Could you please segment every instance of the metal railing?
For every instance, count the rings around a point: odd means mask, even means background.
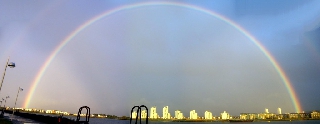
[[[148,124],[148,108],[144,105],[140,105],[142,106],[134,106],[131,111],[130,122],[130,124],[131,124],[132,120],[132,114],[134,109],[137,108],[137,113],[136,117],[135,121],[136,119],[135,124],[139,123],[138,122],[138,117],[140,121],[140,124],[141,124],[141,118],[142,120],[141,115],[142,115],[141,112],[142,110],[141,109],[143,106],[146,110],[146,124]]]
[[[81,124],[89,124],[90,114],[90,108],[87,106],[82,106],[81,108],[80,106],[78,113],[76,123]],[[84,107],[87,111],[86,112],[85,121],[80,121],[80,118],[81,112]]]

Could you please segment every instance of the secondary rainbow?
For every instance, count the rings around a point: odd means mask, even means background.
[[[92,18],[81,25],[73,31],[63,40],[60,43],[53,51],[42,66],[33,81],[24,103],[24,108],[27,108],[29,105],[35,90],[36,90],[38,83],[40,82],[43,75],[46,71],[47,68],[55,57],[64,46],[80,32],[87,27],[99,20],[105,17],[120,11],[132,9],[145,6],[174,6],[186,8],[191,9],[202,12],[215,17],[224,21],[232,26],[242,33],[247,37],[262,51],[272,64],[280,76],[284,84],[285,85],[290,96],[296,112],[301,112],[301,107],[298,98],[290,81],[283,70],[280,66],[279,64],[271,54],[258,40],[242,27],[236,23],[229,19],[221,15],[210,10],[193,5],[188,4],[184,3],[172,2],[148,2],[146,3],[140,3],[122,6],[119,7],[102,13]]]

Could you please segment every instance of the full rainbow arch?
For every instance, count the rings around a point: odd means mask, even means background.
[[[29,105],[35,90],[43,75],[48,67],[52,61],[64,46],[80,32],[87,27],[99,20],[105,17],[120,11],[125,10],[132,9],[145,6],[159,6],[161,5],[182,7],[199,11],[215,17],[219,19],[224,21],[235,28],[243,34],[253,42],[263,53],[269,60],[272,64],[280,76],[290,96],[296,112],[301,112],[301,107],[297,96],[291,83],[289,79],[286,75],[284,71],[276,60],[271,54],[258,40],[242,27],[236,23],[229,19],[221,15],[210,10],[193,5],[188,4],[184,3],[172,2],[146,2],[144,3],[139,3],[122,6],[119,7],[111,10],[106,11],[92,18],[84,23],[78,27],[73,31],[64,39],[63,39],[46,60],[44,64],[41,67],[39,71],[33,81],[31,85],[30,89],[24,102],[24,108],[27,108]]]

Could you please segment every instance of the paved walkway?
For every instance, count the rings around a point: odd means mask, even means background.
[[[4,116],[6,118],[13,122],[13,124],[42,124],[42,123],[29,119],[18,116],[13,115],[11,114],[5,113]]]

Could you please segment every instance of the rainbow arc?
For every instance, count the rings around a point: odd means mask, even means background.
[[[234,22],[226,17],[210,10],[196,6],[188,4],[175,2],[147,2],[145,3],[140,3],[122,6],[116,8],[111,10],[106,11],[92,18],[84,23],[78,27],[73,31],[63,40],[59,43],[59,44],[52,52],[40,69],[33,81],[29,91],[27,97],[24,102],[24,108],[28,108],[29,105],[34,93],[46,70],[52,61],[61,50],[64,46],[65,46],[80,32],[97,21],[98,21],[103,18],[116,13],[120,11],[132,9],[147,6],[173,6],[185,8],[190,9],[197,11],[199,11],[217,18],[227,23],[232,26],[253,42],[263,53],[268,59],[274,67],[281,78],[291,98],[293,104],[297,112],[301,112],[301,107],[296,93],[295,92],[293,87],[288,77],[285,73],[284,71],[276,60],[272,55],[258,40],[242,27],[238,24]]]

